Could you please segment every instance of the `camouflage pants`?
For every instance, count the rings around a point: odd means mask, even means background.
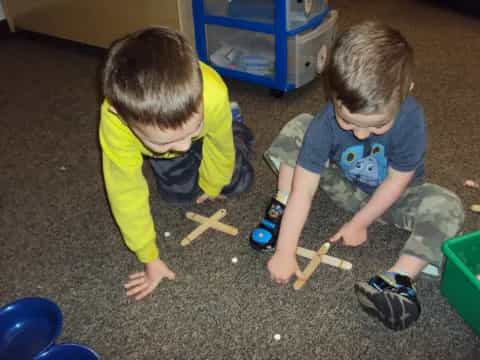
[[[458,196],[450,191],[437,185],[428,183],[410,185],[391,208],[385,212],[379,221],[392,224],[397,227],[412,232],[400,253],[418,257],[437,267],[442,265],[443,256],[441,250],[441,246],[444,241],[456,235],[461,229],[464,219],[464,212],[462,203]],[[304,134],[313,117],[308,114],[301,114],[287,123],[278,136],[264,155],[267,162],[278,175],[280,163],[295,167]],[[329,166],[321,172],[320,188],[340,207],[350,212],[356,212],[364,206],[370,199],[370,195],[355,186],[345,178],[337,166]]]

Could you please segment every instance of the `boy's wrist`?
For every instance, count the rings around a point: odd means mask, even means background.
[[[156,263],[161,261],[159,257],[156,257],[156,258],[144,264],[146,265],[153,264],[151,263]]]
[[[296,247],[289,245],[283,245],[283,247],[281,243],[277,245],[276,249],[275,254],[282,257],[295,257],[296,255]]]
[[[214,184],[210,182],[209,182],[200,176],[198,182],[198,184],[201,190],[207,195],[211,197],[215,197],[219,195],[223,189],[224,185],[220,184]]]
[[[143,264],[145,268],[145,269],[149,269],[154,268],[154,267],[160,265],[158,264],[163,264],[163,261],[158,257],[151,261]]]
[[[145,247],[141,249],[136,252],[136,255],[139,261],[145,264],[153,261],[159,258],[159,253],[158,248],[156,245],[155,241],[153,241],[145,246]]]
[[[358,213],[354,215],[352,219],[350,221],[351,224],[357,227],[366,228],[367,228],[377,219],[372,219],[366,216],[365,216],[360,212],[358,212]]]

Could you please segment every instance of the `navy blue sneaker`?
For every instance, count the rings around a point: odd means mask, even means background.
[[[421,307],[416,295],[415,289],[410,278],[407,276],[396,273],[386,272],[373,277],[367,282],[360,282],[355,285],[355,292],[359,302],[363,309],[370,315],[376,317],[381,321],[389,328],[395,330],[402,330],[407,328],[417,320],[421,312]]]
[[[261,221],[259,225],[252,231],[249,242],[252,248],[256,250],[269,252],[274,251],[276,244],[283,214],[285,209],[285,205],[273,198],[267,210],[265,217]]]

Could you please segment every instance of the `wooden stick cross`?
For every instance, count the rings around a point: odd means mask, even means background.
[[[186,218],[200,223],[200,225],[184,238],[180,242],[181,246],[187,246],[194,240],[203,233],[210,228],[223,232],[230,235],[234,236],[238,234],[238,229],[232,226],[219,222],[219,220],[226,216],[227,212],[226,209],[221,209],[208,218],[192,212],[186,212]]]
[[[323,263],[345,270],[352,270],[352,265],[350,262],[334,257],[327,255],[330,246],[330,242],[326,242],[319,248],[318,252],[300,247],[297,247],[296,255],[310,259],[310,261],[303,271],[305,279],[297,279],[293,285],[295,290],[301,289],[322,262]],[[221,209],[208,218],[192,212],[186,212],[186,218],[201,224],[180,241],[181,246],[186,246],[210,228],[220,231],[229,235],[235,236],[239,233],[237,228],[220,222],[220,220],[227,215],[226,209]]]
[[[306,279],[298,279],[295,281],[293,286],[295,290],[301,289],[306,282],[314,272],[319,265],[323,263],[346,270],[351,270],[352,266],[350,262],[327,255],[327,253],[330,247],[330,242],[325,242],[319,249],[318,251],[314,251],[299,247],[297,247],[296,255],[312,259],[302,272]]]

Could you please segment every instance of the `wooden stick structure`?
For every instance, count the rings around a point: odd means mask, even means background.
[[[295,290],[301,289],[320,264],[323,263],[346,270],[350,270],[352,267],[352,263],[327,255],[327,253],[330,248],[330,242],[325,242],[319,249],[318,251],[314,251],[299,247],[297,249],[297,255],[311,259],[309,263],[302,272],[306,279],[298,279],[295,281],[293,286]]]
[[[480,204],[475,204],[471,205],[471,210],[474,212],[480,213]]]
[[[325,264],[345,270],[351,270],[353,265],[349,262],[345,260],[341,259],[340,259],[326,254],[322,256],[321,263]],[[297,251],[296,254],[305,258],[310,259],[317,255],[317,252],[315,251],[300,247],[297,247]]]
[[[322,256],[326,254],[330,248],[330,244],[331,243],[327,242],[322,245],[318,251],[308,264],[303,271],[304,279],[298,279],[294,282],[294,286],[293,286],[295,290],[298,290],[303,287],[303,286],[316,269],[321,262],[322,260]]]
[[[210,223],[210,227],[225,233],[229,235],[236,236],[238,233],[238,229],[230,225],[225,224],[217,221]],[[195,221],[201,224],[205,223],[210,219],[208,218],[192,212],[186,212],[186,218],[190,220]]]
[[[209,217],[205,217],[195,213],[191,212],[186,212],[186,218],[200,223],[200,225],[184,238],[180,242],[181,246],[187,246],[194,240],[203,233],[210,228],[223,232],[230,235],[234,236],[238,234],[238,229],[232,226],[219,222],[219,220],[226,216],[227,212],[226,209],[221,209]]]

